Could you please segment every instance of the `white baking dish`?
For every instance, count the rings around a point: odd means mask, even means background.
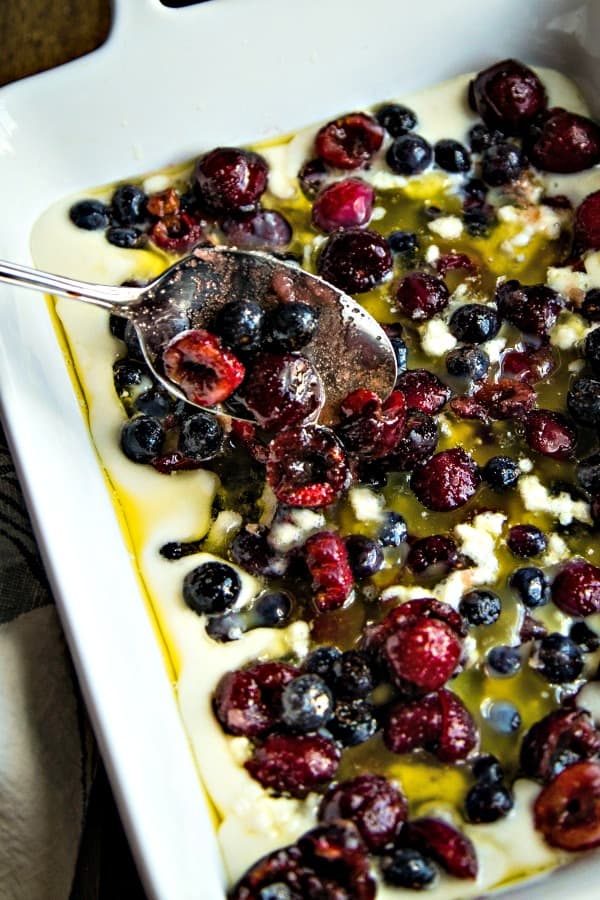
[[[119,0],[110,40],[91,56],[6,88],[0,94],[0,256],[27,263],[32,224],[54,200],[86,187],[121,179],[186,159],[211,146],[262,139],[361,105],[393,97],[510,55],[531,63],[559,68],[578,82],[597,114],[600,91],[600,3],[596,0],[493,0],[484,4],[469,0],[431,0],[426,4],[373,0],[364,5],[340,0],[308,0],[292,6],[277,0],[219,0],[179,10],[165,8],[156,0]],[[223,879],[215,840],[163,661],[98,463],[49,317],[39,296],[2,286],[0,348],[0,393],[5,424],[87,702],[148,893],[161,900],[223,897]],[[591,855],[536,885],[515,888],[513,897],[558,899],[568,889],[581,898],[597,897],[600,859]]]

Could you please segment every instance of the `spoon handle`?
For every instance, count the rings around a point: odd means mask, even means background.
[[[28,287],[41,292],[92,304],[127,316],[128,312],[127,306],[138,300],[142,291],[139,287],[118,287],[93,284],[60,276],[10,262],[0,260],[0,281],[19,286]]]

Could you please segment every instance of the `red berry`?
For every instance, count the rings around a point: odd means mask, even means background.
[[[450,406],[457,416],[468,418],[476,418],[498,420],[503,420],[525,415],[535,404],[537,397],[535,390],[527,384],[518,382],[508,378],[502,378],[495,382],[484,382],[477,386],[471,397],[459,397],[451,399]]]
[[[435,421],[431,416],[414,409],[409,409],[406,418],[403,436],[397,445],[391,457],[393,466],[400,470],[411,470],[417,465],[424,462],[432,456],[436,448],[438,439],[438,429]]]
[[[191,216],[185,212],[168,214],[160,218],[152,227],[149,233],[150,240],[157,246],[166,251],[179,254],[186,253],[193,247],[205,240],[203,225]]]
[[[479,73],[470,85],[470,98],[474,107],[488,127],[498,129],[505,134],[521,134],[537,115],[546,108],[547,100],[545,88],[539,78],[532,70],[515,60],[509,59],[497,63]]]
[[[214,703],[215,713],[224,730],[231,734],[253,737],[264,734],[273,728],[278,722],[281,710],[280,701],[283,688],[299,674],[295,668],[286,664],[277,662],[256,663],[248,668],[227,673],[221,679],[216,689]]]
[[[349,178],[332,184],[325,188],[315,201],[312,210],[312,222],[316,227],[325,232],[331,232],[352,227],[359,227],[367,224],[371,217],[375,195],[372,187],[361,180],[356,178]]]
[[[241,212],[253,210],[267,186],[268,167],[264,159],[254,152],[233,148],[224,147],[216,149],[204,155],[197,161],[194,175],[197,193],[201,203],[208,209],[217,213]]]
[[[417,409],[426,414],[432,415],[440,411],[451,396],[451,389],[445,384],[433,373],[425,369],[415,369],[404,372],[398,377],[396,386],[405,396],[406,404],[409,409]]]
[[[376,889],[376,883],[369,870],[369,862],[365,846],[358,830],[352,822],[347,820],[340,820],[315,827],[298,839],[298,846],[302,854],[302,860],[312,873],[302,880],[302,888],[295,896],[321,898],[325,900],[374,900]]]
[[[331,234],[318,259],[317,266],[318,274],[327,281],[346,293],[355,294],[368,291],[384,280],[392,272],[393,261],[386,239],[378,233],[370,230],[353,228]]]
[[[465,504],[474,496],[481,479],[477,466],[469,455],[460,448],[453,448],[437,454],[414,470],[411,477],[411,488],[420,502],[429,509],[439,512],[453,510]]]
[[[528,413],[525,422],[525,434],[528,445],[533,450],[553,458],[564,460],[571,457],[575,448],[577,436],[575,431],[570,425],[567,418],[558,413],[541,409],[536,409]]]
[[[575,215],[574,228],[574,243],[576,252],[581,252],[600,249],[600,190],[588,195],[577,208]]]
[[[542,284],[522,286],[517,280],[509,280],[500,286],[496,292],[496,297],[499,315],[524,332],[528,334],[545,337],[556,322],[563,304],[558,294],[550,288]]]
[[[543,835],[549,844],[570,851],[578,851],[592,848],[600,845],[600,763],[596,761],[582,761],[569,766],[560,773],[552,782],[542,789],[534,804],[534,825]]]
[[[526,151],[531,162],[542,170],[559,173],[574,173],[590,168],[600,162],[600,127],[588,118],[557,107],[549,110],[539,125],[533,126],[525,142]]]
[[[600,568],[582,560],[574,560],[567,563],[557,574],[552,584],[552,598],[554,602],[563,612],[576,617],[585,617],[600,611]]]
[[[435,690],[443,686],[455,672],[462,654],[462,645],[455,632],[449,625],[440,620],[422,617],[413,622],[407,622],[399,625],[383,644],[382,653],[393,681],[401,689],[408,687],[426,693]]]
[[[407,804],[406,799],[400,790],[383,776],[366,773],[331,787],[321,802],[318,815],[320,821],[329,822],[339,819],[351,820],[356,826],[371,853],[377,853],[393,842],[407,816]]]
[[[271,430],[298,425],[310,418],[322,406],[323,396],[323,386],[318,372],[309,360],[299,355],[262,353],[256,356],[237,395],[246,408],[251,412],[260,427]]]
[[[350,476],[345,454],[342,445],[332,431],[324,427],[313,426],[309,427],[285,429],[270,442],[266,468],[266,477],[278,500],[291,506],[316,508],[326,506],[334,502],[348,485]]]
[[[429,856],[451,875],[456,878],[473,879],[477,878],[478,866],[475,849],[470,839],[447,822],[432,818],[419,818],[411,821],[403,835],[403,842]]]
[[[600,753],[600,734],[595,727],[587,711],[579,709],[559,709],[549,714],[532,726],[523,738],[520,759],[521,767],[527,776],[547,782],[553,778],[566,767],[576,761],[588,759]]]
[[[292,228],[288,221],[279,212],[272,210],[260,210],[242,218],[227,218],[221,224],[221,228],[227,239],[229,245],[243,249],[264,249],[285,247],[292,239]]]
[[[517,557],[526,559],[544,553],[547,548],[547,539],[541,530],[535,526],[526,524],[518,524],[510,527],[506,540],[507,546],[511,552]]]
[[[318,532],[307,540],[304,547],[305,560],[312,579],[313,601],[319,613],[328,612],[343,607],[346,603],[353,587],[353,577],[349,562],[346,544],[337,532]]]
[[[295,844],[288,847],[280,849],[261,858],[249,869],[235,885],[229,894],[230,900],[256,900],[261,897],[262,889],[274,884],[282,884],[289,888],[288,895],[293,896],[290,892],[299,887],[300,880],[306,871],[303,865],[301,852]]]
[[[442,726],[436,755],[441,762],[451,763],[467,757],[476,747],[478,743],[478,737],[476,725],[470,713],[458,696],[451,691],[442,688],[438,693],[442,716]]]
[[[472,274],[476,273],[477,269],[476,263],[466,254],[453,251],[439,256],[435,263],[435,267],[438,273],[443,277],[450,271],[459,269],[463,270],[467,273]]]
[[[317,134],[315,141],[315,155],[333,167],[347,170],[365,167],[383,143],[384,130],[372,116],[359,112],[346,115],[323,126]]]
[[[310,791],[330,782],[336,774],[340,759],[340,751],[332,740],[319,735],[295,735],[273,734],[268,736],[260,747],[255,748],[254,754],[245,764],[246,769],[263,787],[272,789],[278,793],[286,793],[296,797],[303,797]]]
[[[532,385],[546,380],[558,366],[552,350],[548,345],[543,345],[536,350],[531,346],[526,346],[521,350],[512,349],[503,354],[501,361],[501,374],[503,379],[512,379]]]
[[[400,628],[407,624],[412,624],[424,618],[438,620],[449,625],[457,636],[464,637],[468,632],[468,628],[463,617],[447,603],[431,598],[420,598],[403,603],[390,611],[380,623],[367,629],[365,633],[364,647],[376,656],[380,655],[386,640]]]
[[[340,409],[342,420],[337,428],[337,432],[347,449],[362,458],[372,459],[386,456],[395,449],[403,434],[406,415],[406,403],[403,393],[394,390],[383,403],[375,392],[365,389],[357,389],[345,398]]]
[[[450,295],[447,286],[441,278],[421,272],[416,272],[403,277],[397,288],[395,298],[399,311],[413,321],[419,322],[431,319],[443,310],[448,304]]]
[[[437,694],[433,694],[405,703],[398,703],[392,707],[385,722],[383,735],[385,745],[390,751],[400,754],[405,754],[417,749],[423,749],[433,753],[438,746],[442,725],[442,714]]]
[[[435,534],[416,540],[411,546],[406,561],[406,565],[414,574],[421,574],[425,572],[430,576],[434,574],[440,577],[452,569],[458,561],[458,554],[456,544],[449,536],[441,534]]]
[[[218,337],[202,329],[192,329],[181,333],[172,339],[163,352],[163,359],[165,374],[170,380],[179,385],[190,402],[203,406],[212,406],[221,402],[228,398],[242,382],[245,372],[244,367],[234,354],[223,346]]]

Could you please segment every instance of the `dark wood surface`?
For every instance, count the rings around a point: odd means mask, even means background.
[[[102,44],[108,35],[111,21],[111,0],[0,0],[0,86],[84,55]],[[72,893],[69,900],[145,900],[146,895],[141,886],[120,821],[104,769],[100,763],[91,794]]]

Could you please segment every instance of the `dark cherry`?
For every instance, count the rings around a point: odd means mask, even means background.
[[[401,470],[410,470],[429,459],[435,451],[438,440],[438,427],[433,417],[415,409],[408,409],[403,436],[397,445],[394,452],[390,458],[395,466]]]
[[[509,280],[500,286],[496,292],[496,298],[499,315],[527,334],[545,337],[556,322],[563,304],[559,295],[550,288],[542,284],[524,286],[515,280]]]
[[[256,153],[238,148],[220,147],[200,157],[196,164],[194,175],[196,191],[202,205],[211,211],[218,213],[243,212],[253,210],[267,187],[268,168],[265,160]]]
[[[548,410],[536,409],[529,412],[525,419],[525,436],[528,444],[531,449],[544,455],[561,460],[566,460],[573,456],[577,438],[576,432],[564,415]]]
[[[386,662],[392,680],[401,690],[409,685],[411,689],[424,693],[438,689],[446,683],[456,670],[462,655],[462,643],[453,628],[444,621],[433,618],[422,617],[412,621],[407,621],[399,624],[385,641],[382,648],[382,655]]]
[[[574,173],[590,168],[600,162],[600,127],[589,118],[556,107],[548,110],[540,122],[534,123],[525,140],[524,145],[530,161],[541,170],[558,173]]]
[[[501,361],[501,374],[503,378],[512,379],[532,385],[545,380],[556,370],[557,362],[551,347],[543,344],[537,349],[530,345],[526,345],[522,350],[511,349],[503,353]]]
[[[513,555],[525,559],[543,554],[547,548],[547,538],[540,529],[535,526],[527,524],[520,524],[510,527],[506,541],[509,549]]]
[[[324,189],[315,200],[312,211],[312,222],[318,228],[327,233],[352,227],[367,225],[371,217],[375,195],[373,188],[363,181],[357,178],[349,178],[341,181],[335,182]]]
[[[571,765],[562,772],[539,793],[534,805],[534,824],[549,844],[570,851],[578,851],[592,848],[600,845],[600,764],[596,761],[583,761]]]
[[[285,217],[279,212],[272,210],[259,210],[251,214],[243,217],[230,217],[223,220],[221,224],[221,228],[230,246],[250,250],[280,248],[288,245],[292,238],[292,227]]]
[[[224,347],[218,337],[203,329],[194,329],[183,332],[172,339],[166,347],[162,357],[166,376],[180,386],[188,399],[199,406],[212,406],[226,400],[242,382],[245,374],[244,366],[231,351]]]
[[[426,536],[415,541],[411,546],[405,563],[414,574],[421,574],[425,573],[429,576],[434,575],[440,577],[452,569],[458,561],[458,553],[456,545],[452,538],[442,534]]]
[[[574,225],[574,250],[579,253],[589,250],[600,250],[600,190],[588,195],[576,209]]]
[[[429,509],[439,512],[454,510],[466,504],[475,494],[480,482],[480,474],[477,466],[470,456],[462,449],[457,447],[438,453],[413,471],[411,479],[411,487],[418,500]]]
[[[330,782],[336,774],[340,759],[340,751],[332,740],[320,735],[296,735],[270,734],[260,746],[255,748],[253,755],[245,764],[245,768],[263,787],[271,789],[278,794],[289,794],[295,797],[304,797],[310,791]]]
[[[368,164],[383,142],[384,130],[372,116],[359,112],[355,112],[344,116],[329,123],[321,128],[317,134],[315,141],[316,156],[332,167],[346,170],[362,168]]]
[[[443,279],[423,272],[414,272],[401,279],[396,290],[395,299],[399,312],[415,322],[421,322],[432,318],[444,310],[449,301],[449,291]]]
[[[514,417],[521,417],[529,411],[535,404],[537,397],[535,390],[528,385],[505,378],[500,378],[497,382],[485,381],[478,385],[470,398],[457,397],[453,399],[450,404],[454,412],[461,417],[500,420],[510,419]]]
[[[387,456],[395,450],[404,432],[407,404],[403,390],[394,390],[383,403],[376,393],[367,389],[359,388],[344,398],[340,410],[341,420],[336,430],[345,447],[362,459],[377,459]]]
[[[475,848],[469,838],[447,822],[433,818],[414,819],[407,825],[401,839],[404,843],[422,852],[436,862],[453,877],[474,880],[477,876],[478,866]]]
[[[471,82],[469,96],[472,105],[489,128],[496,129],[505,134],[514,135],[522,134],[530,123],[547,107],[547,98],[545,88],[538,76],[528,67],[513,59],[505,59],[478,73],[475,79]]]
[[[319,407],[323,399],[323,390],[322,383],[317,371],[309,360],[304,357],[292,354],[262,353],[255,357],[243,383],[237,392],[236,396],[254,417],[260,427],[270,430],[276,430],[286,427],[298,425],[308,419]]]
[[[560,771],[576,762],[597,756],[600,752],[600,735],[587,711],[579,709],[559,709],[550,713],[533,725],[523,737],[520,755],[520,764],[523,771],[527,776],[547,782],[553,779]]]
[[[277,725],[281,711],[281,695],[285,686],[297,676],[298,672],[294,667],[278,662],[255,663],[247,668],[227,673],[221,678],[216,688],[213,707],[216,715],[224,730],[230,734],[252,737],[264,735]]]
[[[350,476],[345,453],[340,442],[332,431],[324,427],[312,426],[310,427],[285,429],[270,443],[267,461],[266,478],[280,502],[296,507],[322,507],[334,502],[348,485]]]
[[[396,387],[404,396],[408,409],[418,410],[429,415],[439,412],[450,398],[451,394],[450,388],[440,380],[438,376],[426,369],[415,369],[404,372],[397,378]]]
[[[600,569],[584,560],[572,560],[564,565],[557,574],[552,584],[552,600],[563,612],[576,617],[585,617],[600,611]]]
[[[318,274],[341,290],[351,294],[366,292],[380,283],[391,273],[393,266],[392,256],[385,238],[378,233],[370,230],[352,228],[332,234],[323,248],[317,263]]]
[[[365,773],[348,781],[344,781],[331,787],[322,799],[318,813],[319,820],[325,822],[335,821],[339,819],[350,820],[355,824],[371,853],[380,853],[384,848],[393,843],[407,816],[407,802],[401,791],[386,778],[380,775]]]

